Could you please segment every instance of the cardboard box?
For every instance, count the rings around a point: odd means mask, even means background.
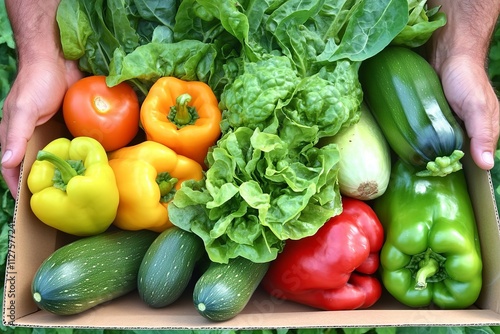
[[[475,306],[465,310],[413,309],[404,306],[386,293],[373,307],[365,310],[341,311],[321,311],[297,304],[273,299],[261,291],[257,291],[244,311],[232,320],[218,323],[207,320],[197,313],[193,305],[188,291],[182,300],[162,309],[152,309],[145,305],[134,292],[78,315],[70,316],[59,316],[37,309],[30,292],[31,281],[41,262],[59,247],[69,241],[68,236],[43,224],[32,214],[29,204],[30,193],[26,185],[27,174],[38,150],[57,137],[67,135],[63,123],[52,121],[38,128],[28,146],[21,177],[19,193],[14,221],[10,231],[11,235],[5,283],[3,321],[5,325],[37,327],[108,328],[135,329],[141,328],[164,329],[218,329],[227,328],[238,329],[327,327],[428,326],[500,325],[500,244],[499,221],[489,173],[479,170],[470,159],[463,161],[477,218],[482,247],[484,266],[484,281],[482,293]]]

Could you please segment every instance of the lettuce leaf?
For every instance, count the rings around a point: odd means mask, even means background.
[[[209,168],[205,180],[184,182],[169,206],[169,215],[172,222],[179,227],[197,234],[203,240],[210,259],[215,262],[227,263],[230,258],[241,256],[256,262],[267,262],[275,259],[287,239],[298,239],[312,235],[331,217],[340,213],[341,209],[337,179],[339,154],[337,148],[333,145],[320,148],[312,148],[301,154],[299,161],[291,158],[287,144],[276,135],[245,127],[238,127],[237,129],[224,135],[208,155]]]
[[[409,10],[409,16],[408,23],[400,33],[395,37],[391,43],[393,45],[399,45],[414,48],[421,46],[427,42],[432,35],[434,31],[446,24],[447,20],[445,13],[440,11],[440,6],[429,8],[427,6],[427,0],[408,0]]]

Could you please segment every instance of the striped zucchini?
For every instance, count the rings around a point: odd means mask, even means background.
[[[151,245],[145,255],[139,270],[138,279],[138,291],[141,298],[147,305],[157,308],[164,307],[171,304],[179,298],[187,287],[197,263],[204,253],[204,245],[201,239],[197,235],[174,226],[161,233]]]
[[[411,164],[419,169],[421,175],[436,175],[443,176],[461,168],[460,158],[463,156],[462,147],[464,136],[463,130],[455,118],[445,97],[439,77],[433,68],[424,58],[414,51],[405,47],[389,46],[376,55],[364,61],[360,67],[359,76],[365,99],[373,115],[383,132],[390,146],[397,155],[407,163]]]
[[[193,293],[193,301],[196,309],[202,316],[210,320],[217,321],[222,321],[231,319],[241,312],[248,303],[269,268],[269,263],[255,263],[243,257],[239,257],[229,260],[228,264],[217,263],[213,262],[201,276],[195,285]]]
[[[65,315],[78,314],[95,306],[123,295],[137,288],[137,276],[142,259],[147,250],[158,234],[154,232],[145,230],[137,231],[110,230],[97,235],[81,238],[56,250],[39,267],[32,282],[32,296],[37,305],[42,309],[58,315]]]

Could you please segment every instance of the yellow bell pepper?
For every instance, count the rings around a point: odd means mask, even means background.
[[[109,153],[109,163],[115,174],[120,196],[120,202],[114,224],[121,229],[130,230],[148,229],[157,232],[161,232],[173,226],[169,219],[167,206],[183,182],[190,179],[201,180],[203,176],[203,170],[200,164],[193,160],[178,154],[164,145],[154,141],[145,141],[133,146],[125,147]]]
[[[45,224],[72,235],[83,236],[95,235],[105,231],[112,223],[116,215],[119,201],[119,195],[113,171],[108,163],[108,158],[105,150],[97,140],[87,137],[77,137],[72,140],[65,138],[59,138],[52,141],[38,152],[37,158],[32,165],[27,180],[27,185],[32,194],[30,204],[33,213]]]
[[[186,81],[173,77],[164,77],[157,80],[150,89],[141,107],[140,114],[141,123],[148,140],[156,141],[165,145],[181,155],[191,158],[204,166],[208,150],[217,140],[221,134],[220,124],[222,116],[217,99],[210,87],[203,82],[195,81]]]

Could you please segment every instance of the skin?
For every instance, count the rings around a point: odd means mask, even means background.
[[[2,151],[2,174],[13,196],[17,198],[17,190],[19,175],[19,167],[25,153],[27,144],[34,131],[35,127],[47,121],[59,110],[65,93],[69,86],[83,76],[75,62],[65,60],[62,53],[57,25],[55,18],[59,0],[34,1],[26,0],[5,0],[6,7],[15,37],[18,54],[18,73],[10,92],[4,103],[3,118],[0,124],[0,143]]]
[[[429,7],[441,5],[441,10],[447,14],[448,21],[446,25],[434,33],[429,45],[428,59],[440,76],[446,96],[453,110],[464,123],[467,133],[471,140],[470,144],[471,156],[478,167],[489,171],[494,165],[494,154],[499,136],[499,102],[489,80],[486,69],[489,45],[500,10],[500,0],[428,0]]]
[[[2,174],[13,196],[17,198],[17,189],[19,174],[19,166],[25,154],[27,143],[34,131],[35,127],[47,121],[59,110],[64,94],[70,85],[83,76],[75,62],[65,60],[62,53],[55,16],[59,0],[36,1],[32,0],[6,0],[5,2],[16,40],[19,57],[18,74],[10,92],[5,101],[2,121],[0,125],[0,143],[2,152]],[[448,99],[454,111],[464,122],[466,130],[471,140],[471,154],[476,164],[483,169],[491,169],[493,165],[493,156],[499,134],[499,103],[488,79],[485,64],[490,38],[500,11],[500,0],[434,0],[428,2],[430,8],[439,4],[448,15],[448,24],[436,32],[429,46],[429,60],[440,76]]]

